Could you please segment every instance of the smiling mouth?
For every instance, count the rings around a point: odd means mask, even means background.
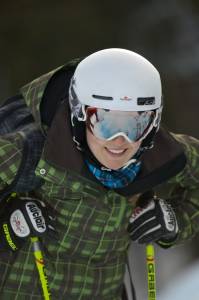
[[[125,153],[127,149],[113,149],[105,147],[106,151],[110,154],[116,156],[121,156]]]

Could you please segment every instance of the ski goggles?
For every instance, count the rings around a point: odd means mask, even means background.
[[[123,136],[128,142],[135,142],[144,139],[149,132],[151,131],[154,126],[156,117],[156,113],[154,111],[132,112],[128,112],[108,110],[92,107],[88,107],[86,110],[86,121],[87,127],[97,138],[105,140],[111,140],[119,136]]]

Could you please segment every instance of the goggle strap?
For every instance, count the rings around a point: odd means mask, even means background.
[[[156,114],[154,119],[153,121],[146,132],[145,133],[139,140],[139,141],[143,141],[146,137],[152,130],[153,128],[158,126],[158,118],[159,114],[158,112],[160,111],[156,110],[155,114]]]

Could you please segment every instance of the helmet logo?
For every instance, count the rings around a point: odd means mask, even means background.
[[[137,105],[154,105],[155,103],[155,97],[141,97],[137,98]]]
[[[133,99],[131,97],[125,96],[123,97],[121,97],[120,100],[125,101],[131,101]]]
[[[96,99],[103,100],[112,101],[113,99],[113,97],[109,96],[95,95],[93,93],[92,97]]]

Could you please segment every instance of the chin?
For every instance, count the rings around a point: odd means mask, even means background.
[[[123,164],[104,164],[104,166],[108,168],[113,170],[117,170],[123,167],[125,163]]]

